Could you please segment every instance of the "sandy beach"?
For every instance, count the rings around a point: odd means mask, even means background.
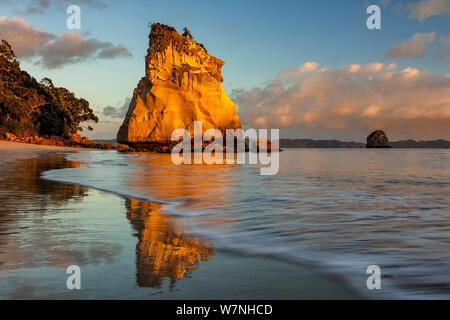
[[[67,161],[63,155],[68,152],[81,152],[78,149],[0,142],[1,165],[0,250],[0,298],[5,299],[177,299],[355,299],[360,298],[340,280],[309,267],[284,262],[261,256],[240,255],[215,249],[213,245],[190,235],[189,231],[178,225],[176,219],[165,214],[157,205],[102,192],[89,188],[44,180],[39,177],[46,170],[78,167],[83,164]],[[66,267],[74,264],[79,265],[83,271],[83,290],[70,291],[65,287]],[[174,242],[178,244],[177,251],[173,251]],[[171,250],[172,254],[166,255]]]
[[[55,146],[39,145],[33,144],[21,143],[4,141],[0,141],[0,150],[20,150],[18,151],[27,150],[33,150],[38,152],[53,151],[67,151],[92,150],[94,149],[82,148],[63,147]]]

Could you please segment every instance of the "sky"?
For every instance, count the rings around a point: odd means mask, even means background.
[[[39,80],[48,76],[58,86],[67,88],[89,101],[100,120],[92,133],[86,133],[90,138],[107,139],[114,138],[122,121],[134,89],[145,72],[144,58],[148,47],[149,22],[159,22],[173,26],[178,30],[188,27],[197,41],[203,43],[211,54],[227,62],[222,71],[225,90],[237,106],[243,125],[261,128],[281,128],[281,138],[303,138],[363,141],[372,130],[384,129],[391,140],[409,139],[450,139],[450,0],[367,0],[271,1],[167,0],[161,1],[127,0],[26,0],[20,1],[0,0],[0,37],[10,42],[20,59],[22,68]],[[66,25],[68,6],[75,4],[81,8],[81,29],[69,30]],[[381,10],[381,29],[368,30],[366,23],[370,15],[366,11],[369,5],[378,5]]]

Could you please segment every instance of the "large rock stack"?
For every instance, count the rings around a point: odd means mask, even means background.
[[[144,150],[164,152],[168,151],[175,143],[170,142],[173,131],[180,128],[189,130],[193,138],[194,121],[202,121],[203,131],[213,128],[221,130],[242,128],[234,103],[227,96],[222,85],[223,79],[221,73],[221,69],[225,62],[208,54],[202,45],[189,38],[179,34],[174,28],[160,24],[153,24],[149,37],[149,47],[146,59],[146,76],[142,78],[134,92],[128,112],[118,133],[117,142],[126,144],[139,150]]]

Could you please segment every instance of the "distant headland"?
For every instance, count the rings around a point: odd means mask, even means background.
[[[366,143],[356,142],[345,142],[337,140],[323,140],[301,139],[280,139],[280,147],[285,149],[288,148],[366,148]],[[390,146],[395,149],[450,149],[450,141],[439,139],[440,140],[420,141],[411,140],[391,141]]]
[[[323,140],[301,139],[280,139],[280,147],[283,148],[368,148],[372,149],[389,148],[397,148],[395,149],[404,148],[430,148],[434,149],[438,148],[442,148],[446,149],[450,148],[450,141],[442,140],[423,141],[405,140],[393,142],[389,140],[386,134],[383,130],[375,130],[367,136],[367,143],[355,142],[344,142],[337,140]]]

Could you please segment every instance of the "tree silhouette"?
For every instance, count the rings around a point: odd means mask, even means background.
[[[183,36],[188,38],[192,40],[194,39],[191,33],[187,27],[184,27],[183,32],[184,30],[183,35]]]

